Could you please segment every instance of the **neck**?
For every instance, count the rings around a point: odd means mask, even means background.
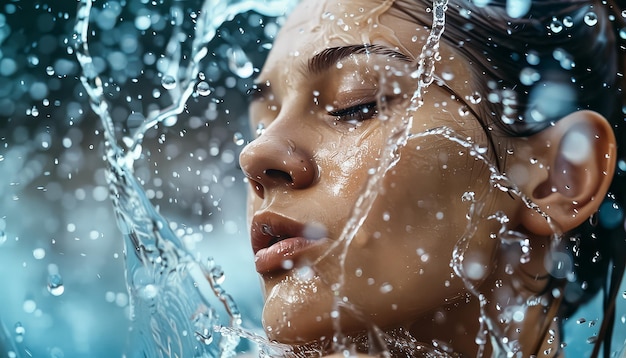
[[[550,286],[550,276],[545,269],[544,260],[549,249],[547,244],[537,249],[533,249],[529,263],[521,264],[512,272],[504,263],[497,264],[496,269],[477,288],[481,298],[468,294],[455,302],[430,313],[413,322],[410,327],[411,334],[423,342],[433,342],[437,345],[447,346],[453,351],[469,357],[494,357],[505,356],[510,352],[520,354],[524,357],[532,356],[553,357],[558,355],[560,343],[557,314],[560,302],[559,298],[554,299],[551,290],[546,289]],[[509,252],[502,252],[500,257],[506,258],[506,262],[514,262]]]

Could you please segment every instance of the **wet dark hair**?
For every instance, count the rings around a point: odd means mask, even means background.
[[[593,355],[597,355],[600,343],[604,342],[604,356],[609,358],[612,331],[615,319],[614,307],[626,260],[626,235],[624,231],[624,209],[626,205],[626,144],[624,114],[624,72],[626,59],[624,41],[620,35],[621,30],[626,38],[626,29],[622,9],[626,9],[626,1],[534,0],[525,14],[518,18],[513,18],[507,14],[507,0],[491,0],[483,7],[470,0],[450,0],[446,14],[446,27],[442,38],[470,61],[476,90],[481,94],[483,101],[474,108],[492,143],[499,144],[499,137],[522,137],[537,133],[571,112],[584,109],[596,111],[609,119],[617,139],[618,165],[608,194],[597,213],[582,225],[564,236],[564,244],[573,257],[575,274],[565,285],[561,316],[569,316],[583,303],[603,289],[605,314]],[[431,20],[425,17],[423,9],[433,7],[430,0],[397,0],[393,7],[420,24],[430,24]],[[548,95],[549,101],[543,102]]]

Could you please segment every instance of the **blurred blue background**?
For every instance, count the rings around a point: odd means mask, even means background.
[[[0,318],[0,355],[13,350],[25,357],[122,357],[128,344],[129,302],[124,279],[124,249],[114,219],[104,175],[103,146],[98,119],[91,112],[78,77],[79,67],[69,46],[77,3],[70,1],[7,1],[0,4]],[[215,259],[226,271],[225,289],[233,295],[244,313],[244,327],[259,331],[262,303],[245,224],[245,185],[236,158],[247,136],[245,92],[251,84],[253,73],[242,73],[239,61],[245,52],[244,62],[259,69],[283,18],[271,19],[252,13],[238,16],[224,25],[211,45],[212,54],[201,64],[213,91],[210,97],[194,96],[183,114],[148,132],[143,155],[135,168],[146,189],[146,193],[192,250]],[[181,6],[190,14],[201,7],[201,2],[124,0],[96,2],[92,51],[103,74],[109,81],[113,116],[120,134],[132,129],[133,115],[169,104],[157,78],[159,56],[171,36],[168,19],[171,5]],[[603,309],[597,299],[566,322],[566,352],[571,356],[587,356],[592,349],[587,340],[597,333]],[[615,348],[623,346],[626,335],[626,287],[622,287],[618,301]],[[55,281],[62,280],[62,289],[50,290]]]

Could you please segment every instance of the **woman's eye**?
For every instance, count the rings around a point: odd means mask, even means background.
[[[337,121],[348,122],[361,122],[372,118],[376,116],[378,112],[377,107],[377,101],[373,101],[337,110],[329,111],[328,114],[336,118]]]

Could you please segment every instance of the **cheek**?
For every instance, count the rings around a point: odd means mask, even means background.
[[[359,297],[363,295],[363,304],[369,307],[370,312],[392,315],[419,314],[442,305],[445,300],[458,296],[464,287],[460,279],[454,276],[450,264],[455,246],[465,233],[469,204],[461,199],[465,192],[488,185],[487,170],[477,167],[472,159],[468,160],[457,148],[447,148],[440,144],[431,151],[412,151],[404,155],[397,165],[383,179],[383,188],[362,229],[354,240],[354,250],[350,252],[346,274],[351,276],[352,292]],[[480,251],[490,258],[494,243],[485,244],[481,243]],[[480,236],[489,236],[481,231]],[[430,292],[426,296],[424,290]]]

